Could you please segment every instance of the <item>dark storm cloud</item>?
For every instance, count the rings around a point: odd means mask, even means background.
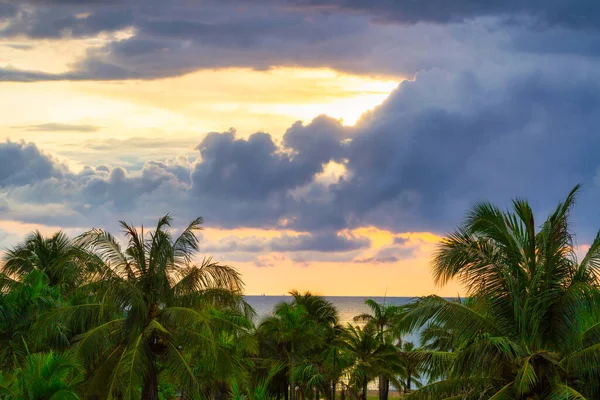
[[[241,67],[263,70],[279,66],[328,67],[349,73],[411,76],[421,70],[437,67],[453,68],[478,61],[494,49],[499,60],[515,57],[515,53],[550,54],[600,54],[600,3],[590,0],[473,1],[469,0],[452,1],[436,0],[410,1],[324,0],[209,1],[205,2],[127,0],[78,2],[52,1],[23,2],[18,10],[10,4],[4,6],[9,23],[0,32],[0,36],[38,38],[93,37],[101,33],[114,33],[130,27],[134,35],[126,38],[114,39],[101,48],[90,49],[85,57],[72,65],[72,71],[60,74],[50,74],[36,71],[0,70],[0,80],[9,81],[151,79],[181,75],[202,69]]]
[[[15,127],[29,131],[56,132],[76,132],[89,133],[98,131],[103,128],[98,126],[81,124],[82,125],[75,124],[53,123],[47,123],[41,124]]]
[[[105,32],[113,32],[134,25],[133,13],[131,9],[110,7],[94,9],[84,2],[77,5],[62,6],[53,4],[49,6],[44,5],[31,7],[23,6],[10,18],[8,26],[0,30],[0,37],[26,36],[32,38],[42,39],[66,37],[89,37]]]
[[[391,22],[412,23],[424,22],[441,23],[461,22],[471,18],[491,16],[502,16],[508,18],[517,17],[523,15],[535,18],[542,24],[566,26],[578,29],[592,28],[597,29],[600,23],[600,3],[593,0],[507,0],[503,1],[487,0],[459,0],[455,1],[437,0],[406,1],[390,0],[376,1],[364,0],[283,0],[301,7],[310,7],[333,10],[343,10],[352,12],[371,13],[380,19]]]
[[[14,17],[17,14],[18,8],[15,4],[10,4],[12,3],[2,1],[1,3],[0,1],[0,20]]]

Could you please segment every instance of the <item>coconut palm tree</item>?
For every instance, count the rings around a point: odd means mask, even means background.
[[[402,313],[402,307],[391,304],[386,304],[385,299],[383,303],[378,303],[372,299],[368,299],[364,302],[370,309],[372,313],[364,313],[354,317],[354,322],[361,322],[373,327],[378,340],[382,343],[395,339],[390,336],[398,336],[393,334],[392,328],[394,328]],[[389,392],[389,385],[391,376],[379,375],[379,400],[387,400]]]
[[[344,335],[344,350],[353,361],[350,367],[350,381],[357,393],[360,391],[363,400],[367,400],[367,388],[368,382],[381,375],[393,376],[402,368],[396,347],[389,343],[381,343],[375,334],[374,329],[372,325],[367,325],[363,327],[353,326],[349,324],[346,329]]]
[[[296,376],[295,369],[302,360],[302,356],[311,350],[317,347],[323,342],[324,338],[320,333],[322,332],[318,324],[314,319],[310,317],[308,311],[304,306],[292,303],[282,302],[276,305],[273,316],[267,318],[262,321],[258,328],[259,340],[271,348],[273,354],[277,354],[284,357],[280,360],[286,367],[289,381],[290,399],[295,400],[296,396]]]
[[[23,242],[5,252],[0,269],[0,273],[3,277],[2,287],[23,279],[32,271],[41,271],[47,276],[47,284],[52,287],[59,287],[65,293],[69,293],[87,282],[89,274],[93,272],[95,264],[90,261],[90,255],[84,251],[71,239],[64,232],[60,231],[49,237],[45,237],[38,231],[34,231],[26,237]]]
[[[407,314],[405,321],[414,328],[434,324],[452,333],[458,344],[454,352],[422,352],[422,359],[428,362],[430,368],[446,378],[411,393],[410,398],[435,399],[455,396],[459,398],[528,399],[566,399],[597,398],[600,394],[600,328],[598,317],[598,275],[600,264],[600,235],[596,237],[585,257],[578,263],[569,226],[569,213],[574,203],[578,185],[537,230],[533,211],[525,200],[514,200],[512,210],[504,212],[489,203],[476,204],[468,213],[464,224],[442,241],[432,263],[435,281],[441,285],[454,278],[464,285],[470,299],[468,305],[434,296],[422,298]]]
[[[108,398],[157,400],[159,379],[176,385],[194,398],[198,386],[191,355],[195,349],[201,348],[206,352],[215,351],[216,341],[211,325],[222,319],[214,307],[224,304],[228,306],[240,306],[242,282],[237,270],[205,258],[199,265],[193,264],[199,246],[196,232],[201,228],[202,218],[192,221],[177,238],[173,238],[170,230],[172,219],[168,214],[160,219],[155,229],[149,232],[121,222],[127,242],[125,248],[107,231],[94,229],[82,235],[77,243],[101,261],[99,279],[91,286],[88,301],[56,309],[44,317],[38,325],[38,335],[52,335],[54,326],[59,324],[85,332],[76,337],[73,350],[84,362],[87,374],[85,394]]]
[[[315,295],[308,291],[303,294],[294,290],[289,292],[289,293],[293,298],[292,304],[302,307],[307,311],[307,316],[320,325],[329,328],[333,328],[338,324],[339,320],[338,310],[336,308],[332,303],[321,296]]]
[[[311,393],[313,388],[317,399],[322,392],[327,398],[334,398],[336,386],[342,375],[345,364],[340,345],[340,335],[343,329],[339,324],[339,318],[338,311],[332,303],[321,296],[314,295],[308,291],[303,294],[296,291],[290,291],[293,298],[292,304],[298,307],[303,307],[307,313],[307,317],[313,321],[317,331],[313,332],[320,337],[319,344],[311,348],[309,352],[304,352],[302,361],[293,372],[301,388]]]

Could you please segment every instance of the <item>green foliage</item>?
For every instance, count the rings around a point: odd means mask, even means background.
[[[406,329],[423,328],[422,336],[427,342],[421,357],[431,376],[442,379],[413,393],[410,398],[480,398],[507,399],[596,398],[600,395],[600,342],[597,335],[598,311],[598,260],[600,242],[597,238],[581,262],[577,262],[569,228],[569,214],[578,190],[577,186],[538,229],[530,206],[523,200],[515,200],[511,211],[503,212],[489,203],[476,204],[467,214],[464,224],[443,240],[432,262],[435,280],[441,285],[455,278],[468,289],[469,301],[451,301],[435,296],[422,297],[410,308],[401,324]],[[444,351],[452,351],[452,357],[439,357]]]

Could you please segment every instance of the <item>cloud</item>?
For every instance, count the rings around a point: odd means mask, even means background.
[[[326,233],[317,233],[315,234],[306,234],[295,236],[284,235],[274,240],[271,244],[271,249],[278,252],[303,251],[336,252],[343,252],[365,248],[369,248],[370,242],[367,238],[361,237],[346,237],[338,234]]]
[[[17,11],[7,6],[8,24],[0,32],[0,37],[40,39],[81,38],[102,38],[103,45],[91,46],[84,57],[71,65],[69,71],[60,73],[43,72],[44,65],[24,71],[4,65],[0,71],[0,80],[23,82],[35,81],[152,79],[177,76],[203,69],[243,67],[263,70],[279,66],[327,67],[349,73],[385,75],[399,77],[412,76],[418,72],[436,67],[458,69],[488,60],[523,63],[523,54],[545,57],[561,54],[597,56],[600,37],[600,5],[590,0],[563,1],[559,0],[459,1],[450,4],[442,0],[369,2],[364,0],[263,0],[250,3],[237,1],[192,3],[182,1],[166,2],[127,0],[122,2],[104,1],[75,3],[48,1],[23,3]]]
[[[18,50],[30,50],[35,47],[34,46],[30,44],[18,43],[8,43],[10,44],[5,44],[5,46]]]
[[[8,21],[8,25],[0,29],[0,37],[11,37],[26,36],[30,38],[41,39],[67,37],[90,37],[105,32],[114,32],[128,27],[133,24],[133,13],[131,9],[124,7],[116,7],[110,4],[102,4],[102,7],[95,8],[89,3],[83,3],[67,5],[47,3],[30,7],[24,5],[15,12],[13,7],[13,13]]]
[[[301,7],[363,13],[369,13],[376,16],[378,20],[411,24],[422,22],[438,23],[443,24],[462,21],[478,17],[503,16],[510,22],[516,17],[524,15],[532,17],[544,24],[573,27],[578,29],[597,28],[600,21],[600,5],[592,0],[576,0],[569,2],[558,0],[509,0],[505,1],[483,0],[479,1],[461,0],[449,2],[442,0],[424,0],[416,2],[402,1],[383,1],[375,2],[367,0],[296,0],[291,2]]]
[[[25,221],[47,222],[56,217],[32,210],[51,204],[63,207],[61,224],[77,226],[106,223],[107,219],[145,222],[171,210],[184,220],[203,215],[209,226],[228,228],[251,227],[294,230],[307,236],[284,237],[268,242],[224,241],[224,250],[236,248],[294,251],[337,249],[343,253],[367,245],[362,239],[350,240],[330,233],[370,225],[395,232],[418,231],[445,232],[458,224],[470,203],[487,199],[500,204],[509,204],[510,197],[529,197],[542,218],[577,182],[586,185],[574,214],[584,239],[591,237],[600,224],[591,218],[600,189],[596,180],[600,164],[595,150],[600,146],[600,136],[594,134],[600,124],[600,73],[590,65],[585,64],[564,69],[560,64],[515,70],[502,70],[486,65],[476,71],[457,72],[434,69],[419,74],[414,81],[404,81],[381,106],[363,116],[355,127],[346,127],[324,115],[307,124],[293,124],[279,141],[268,133],[258,133],[239,139],[234,131],[208,134],[197,147],[196,157],[149,160],[138,169],[115,166],[90,166],[79,172],[68,171],[32,144],[5,144],[18,162],[5,163],[0,182],[6,188],[0,194],[5,204],[3,213]],[[347,171],[336,180],[318,179],[330,162],[339,163]],[[380,255],[380,260],[404,257],[394,252]]]
[[[17,13],[19,8],[15,5],[8,2],[6,2],[2,1],[1,3],[0,1],[0,20],[4,20],[9,18],[13,18]]]
[[[0,189],[15,186],[23,186],[50,179],[55,178],[59,179],[65,176],[67,168],[48,155],[40,151],[34,144],[22,142],[15,142],[7,141],[0,144]]]
[[[250,253],[273,252],[281,253],[314,251],[315,252],[344,252],[368,248],[371,242],[365,237],[361,237],[342,235],[336,232],[317,232],[315,233],[306,233],[292,234],[284,233],[279,236],[271,238],[267,238],[255,236],[245,237],[239,237],[234,235],[223,238],[216,242],[204,242],[201,246],[201,251],[212,253],[246,252]]]
[[[53,123],[47,123],[43,124],[15,127],[30,131],[57,132],[76,132],[89,133],[98,131],[103,128],[98,126],[81,124],[82,125],[75,124]]]

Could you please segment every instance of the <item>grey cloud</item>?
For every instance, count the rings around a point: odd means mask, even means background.
[[[585,188],[574,214],[583,238],[589,238],[600,225],[594,211],[600,191],[596,179],[600,164],[597,155],[600,138],[595,132],[600,124],[600,75],[596,69],[586,65],[564,69],[559,65],[545,65],[530,69],[506,71],[492,67],[458,73],[434,69],[419,74],[415,81],[406,81],[379,107],[364,116],[354,128],[344,127],[332,119],[320,117],[308,124],[295,124],[286,132],[280,145],[267,133],[257,133],[246,139],[237,138],[234,131],[208,134],[199,146],[197,160],[150,160],[139,170],[127,170],[117,167],[91,167],[79,173],[47,174],[48,169],[61,170],[51,163],[31,178],[14,178],[21,168],[5,167],[3,181],[31,183],[4,193],[9,209],[27,204],[63,204],[82,217],[62,220],[62,224],[89,224],[90,219],[101,223],[120,214],[146,216],[173,211],[183,219],[203,215],[211,227],[280,227],[309,233],[299,238],[287,237],[268,243],[224,243],[225,249],[240,248],[292,251],[337,249],[344,253],[367,244],[361,239],[352,242],[324,232],[336,232],[342,229],[372,225],[398,232],[431,230],[440,233],[460,223],[463,213],[472,202],[486,199],[506,205],[513,196],[529,198],[542,213],[546,213],[578,182],[584,183]],[[332,160],[342,160],[348,171],[347,177],[332,183],[320,183],[314,179],[323,169],[323,165]],[[402,254],[379,255],[381,259],[401,258]]]
[[[258,200],[264,199],[273,194],[284,194],[286,190],[295,188],[310,182],[316,174],[323,171],[323,164],[341,155],[342,142],[347,132],[338,121],[323,116],[317,118],[306,127],[298,123],[288,130],[283,137],[284,149],[278,148],[269,134],[256,132],[247,139],[237,139],[234,130],[224,133],[209,133],[198,147],[203,162],[196,164],[191,176],[194,190],[203,194],[209,187],[212,196],[238,196],[243,199]],[[319,137],[309,138],[310,132],[319,131]]]
[[[14,4],[12,4],[8,2],[3,1],[1,2],[0,3],[0,20],[1,20],[14,17],[17,13],[18,11],[18,7]]]
[[[21,11],[3,32],[4,36],[27,35],[34,38],[71,36],[84,37],[131,27],[136,29],[133,37],[112,41],[102,48],[90,50],[85,58],[74,64],[71,71],[59,74],[7,69],[0,70],[0,80],[9,81],[151,79],[183,75],[201,69],[243,67],[263,70],[279,66],[328,67],[351,73],[396,76],[412,76],[419,71],[437,67],[459,69],[487,60],[501,62],[521,62],[520,52],[548,58],[539,62],[552,62],[555,55],[569,55],[577,59],[581,54],[597,55],[600,32],[600,6],[591,0],[564,1],[560,0],[461,1],[426,0],[418,2],[395,1],[329,0],[300,1],[266,0],[251,3],[234,1],[193,3],[129,0],[122,2],[87,2],[68,7],[63,1],[34,2],[29,11]],[[373,23],[372,18],[386,23]]]
[[[405,245],[410,241],[407,239],[399,237],[395,237],[393,241],[393,244],[398,245]]]
[[[29,44],[19,43],[8,43],[10,44],[5,44],[7,47],[19,50],[29,50],[33,48],[34,46]]]
[[[44,124],[32,125],[17,127],[28,131],[34,131],[57,132],[77,132],[88,133],[95,132],[103,128],[99,126],[82,124],[80,125],[75,124],[53,123],[46,123]]]
[[[367,238],[361,237],[350,237],[340,236],[335,232],[318,232],[314,233],[305,233],[297,235],[282,234],[281,236],[273,238],[247,237],[242,238],[234,236],[227,237],[214,243],[201,244],[201,250],[206,252],[213,253],[247,252],[251,253],[270,252],[277,252],[281,253],[294,252],[305,252],[309,251],[322,252],[345,252],[362,249],[369,247],[370,242]]]
[[[413,258],[415,254],[415,249],[411,247],[389,246],[379,250],[374,256],[365,258],[359,258],[352,261],[355,263],[383,264],[395,263],[399,261]]]
[[[67,36],[74,37],[87,37],[96,35],[103,32],[111,32],[126,28],[133,24],[133,11],[126,8],[116,8],[105,4],[103,8],[94,9],[90,4],[80,3],[74,6],[50,5],[39,5],[33,8],[25,7],[20,8],[17,13],[13,14],[7,26],[0,30],[0,36],[11,37],[24,35],[33,38],[58,38]]]
[[[58,163],[56,160],[40,151],[34,144],[22,142],[14,142],[8,141],[0,144],[0,188],[4,188],[8,186],[21,186],[52,178],[60,178],[64,176],[66,171],[66,167]]]
[[[544,24],[573,27],[578,29],[597,28],[600,21],[600,4],[592,0],[576,0],[568,2],[560,0],[508,0],[504,1],[484,0],[475,1],[467,0],[461,0],[449,2],[444,0],[400,1],[390,0],[380,1],[358,0],[285,0],[301,7],[325,8],[331,11],[365,12],[373,14],[379,20],[414,24],[420,22],[443,23],[460,22],[471,18],[491,16],[504,16],[509,23],[516,17],[523,15],[529,16]]]
[[[54,74],[35,71],[22,70],[11,68],[6,68],[0,67],[0,81],[19,82],[49,81],[58,80],[65,80],[69,78],[69,75],[65,74]]]
[[[338,235],[334,233],[316,233],[314,234],[304,234],[297,236],[293,236],[285,235],[272,241],[270,248],[274,251],[308,251],[331,252],[343,252],[365,248],[369,247],[370,242],[367,238],[361,237],[346,237]]]

